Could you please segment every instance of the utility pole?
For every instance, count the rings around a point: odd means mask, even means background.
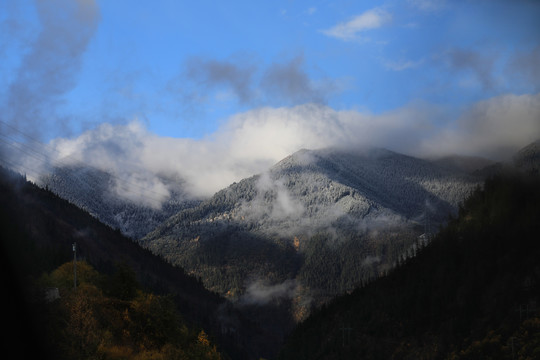
[[[511,344],[512,354],[512,358],[513,360],[515,359],[514,354],[514,337],[511,337]]]
[[[350,327],[346,327],[344,326],[339,329],[342,331],[342,346],[345,347],[345,346],[350,344],[350,334],[353,329]]]
[[[77,287],[77,266],[76,249],[76,242],[72,244],[72,247],[74,255],[74,289],[78,288]]]
[[[524,318],[527,319],[529,318],[529,313],[533,313],[537,311],[536,310],[535,307],[529,307],[529,304],[520,304],[518,310],[514,310],[517,312],[519,311],[520,317],[520,323],[523,319],[523,315],[527,316]]]
[[[431,227],[429,214],[428,203],[426,198],[424,213],[424,232],[426,237],[426,241],[429,241],[431,236]]]

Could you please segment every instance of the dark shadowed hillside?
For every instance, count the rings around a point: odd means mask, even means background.
[[[39,315],[34,311],[35,296],[27,296],[36,292],[35,281],[42,273],[51,271],[60,265],[73,259],[72,244],[77,242],[78,258],[86,261],[104,274],[112,274],[119,264],[132,268],[143,288],[159,294],[170,294],[183,318],[191,324],[202,327],[219,345],[220,350],[234,358],[258,358],[274,348],[271,336],[265,334],[231,308],[226,301],[214,293],[207,291],[197,279],[184,273],[181,268],[172,266],[132,241],[51,192],[34,186],[19,175],[14,174],[2,169],[0,179],[0,195],[1,203],[0,214],[2,237],[2,277],[8,299],[8,317],[4,323],[9,335],[7,341],[20,346],[22,350],[39,347],[41,332],[45,331],[42,327],[36,326]]]
[[[540,139],[539,139],[521,149],[513,158],[515,166],[525,172],[534,174],[538,174],[540,171]]]
[[[280,359],[481,359],[532,359],[540,356],[540,203],[540,178],[508,173],[488,180],[483,190],[477,190],[460,208],[458,217],[452,220],[427,247],[421,248],[416,257],[404,261],[387,276],[332,301],[300,324],[289,338],[281,353]]]

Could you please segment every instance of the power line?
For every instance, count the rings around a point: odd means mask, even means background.
[[[62,156],[62,153],[50,145],[42,142],[8,123],[4,121],[0,120],[0,122],[36,144],[41,148],[45,147],[52,152]],[[59,163],[67,166],[73,164],[67,163],[65,159],[72,159],[77,165],[101,171],[100,169],[86,163],[70,154],[71,155],[65,155],[61,158],[55,159],[54,163]],[[44,157],[44,159],[39,159],[34,156],[33,157],[39,160],[51,163],[53,162],[50,155],[44,154],[26,144],[24,144],[4,134],[0,134],[17,144],[21,146],[26,147],[35,153]],[[140,188],[146,191],[152,192],[158,196],[162,196],[162,194],[156,192],[139,184],[131,182],[124,178],[122,178],[113,173],[107,172],[109,176],[113,178]],[[28,152],[24,152],[31,156]],[[136,165],[132,161],[131,164]]]
[[[74,254],[74,289],[78,288],[77,287],[77,264],[76,247],[76,243],[75,241],[72,245],[72,249]]]
[[[51,156],[36,149],[27,144],[20,142],[6,134],[0,134],[4,139],[0,138],[0,141],[9,146],[17,151],[35,159],[43,163],[43,165],[53,166],[52,163],[58,164],[54,167],[71,166],[79,166],[99,171],[101,170],[76,158],[72,155],[67,155],[62,158],[53,160]],[[121,188],[124,192],[135,194],[140,197],[160,204],[163,200],[163,195],[151,189],[107,171],[107,175],[116,180],[118,184],[126,184],[131,185],[147,193],[152,193],[160,198],[153,197],[143,193],[134,191],[127,188]],[[38,140],[4,121],[0,120],[0,122],[35,143],[41,148],[46,148],[52,152],[62,155],[58,150],[47,144],[43,144]],[[40,174],[34,170],[30,171],[38,176],[31,175],[37,179],[50,174]],[[85,178],[77,178],[91,188],[92,184],[88,183]],[[75,163],[68,163],[65,159],[73,159]],[[31,170],[22,164],[16,166]]]
[[[23,136],[39,146],[40,148],[45,147],[51,152],[58,154],[61,158],[56,159],[56,162],[61,162],[66,160],[64,159],[71,159],[78,163],[83,163],[85,166],[95,168],[94,166],[86,164],[82,159],[76,158],[73,154],[66,155],[60,154],[62,153],[49,144],[44,143],[19,129],[8,123],[4,121],[0,120],[0,124],[1,123],[7,126],[19,134]],[[132,162],[131,162],[129,163],[133,165],[138,165]],[[18,142],[18,140],[10,139],[13,141]],[[4,136],[9,137],[5,133]]]
[[[19,168],[24,168],[25,172],[24,173],[33,177],[36,177],[36,175],[33,171],[32,169],[29,169],[22,165],[18,164],[16,164],[7,160],[3,159],[0,158],[0,161],[5,164],[9,166],[6,167],[13,169],[12,170]],[[19,171],[17,170],[17,172],[21,172]]]
[[[353,329],[352,327],[344,326],[338,329],[342,331],[342,347],[346,347],[345,346],[350,344],[351,332]]]
[[[51,152],[52,152],[64,157],[59,158],[54,161],[57,163],[62,163],[62,162],[66,165],[72,165],[68,163],[67,164],[65,159],[72,159],[75,163],[82,164],[82,166],[94,169],[100,171],[100,169],[86,163],[82,159],[77,158],[73,155],[63,155],[55,148],[48,144],[43,143],[39,140],[27,134],[19,129],[8,123],[4,121],[0,120],[0,122],[38,145],[40,148],[45,147]],[[150,189],[144,187],[138,184],[130,182],[129,180],[120,177],[112,173],[107,173],[112,177],[140,188],[143,190],[152,192],[159,196],[163,195]],[[36,152],[45,157],[47,162],[51,163],[53,162],[49,155],[44,154],[34,149],[30,148],[32,151]],[[5,137],[23,146],[29,146],[9,137],[8,135],[2,134]],[[138,166],[138,165],[130,161],[130,164]]]
[[[34,153],[27,151],[27,149],[23,149],[24,145],[20,143],[17,143],[9,142],[4,139],[0,138],[0,142],[2,142],[8,146],[10,146],[18,151],[23,153],[30,157],[31,157],[42,162],[47,162],[48,159],[46,157],[40,158],[36,156],[36,153],[43,156],[43,154],[38,153],[34,150],[30,148],[27,148],[34,151]]]

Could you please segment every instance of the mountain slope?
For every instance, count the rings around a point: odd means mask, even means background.
[[[160,182],[165,185],[158,188],[162,191],[158,192],[152,190],[152,181],[144,179],[143,174],[133,175],[136,180],[119,178],[107,172],[94,168],[85,167],[81,165],[75,166],[69,166],[55,167],[50,174],[43,176],[38,180],[39,184],[88,212],[106,224],[121,231],[125,235],[134,239],[141,238],[171,216],[181,210],[196,205],[199,201],[194,199],[184,192],[181,180],[162,177]]]
[[[494,164],[494,162],[490,160],[480,157],[451,155],[430,160],[433,162],[442,167],[446,168],[450,170],[467,172],[468,173],[473,173],[483,169]]]
[[[1,251],[2,276],[12,305],[9,320],[3,324],[14,327],[6,329],[14,341],[21,341],[26,344],[24,338],[18,338],[18,328],[29,330],[23,334],[32,333],[32,325],[39,314],[34,313],[32,302],[26,306],[27,300],[36,301],[26,293],[32,289],[33,279],[73,259],[72,244],[76,241],[78,258],[85,260],[101,272],[111,273],[117,264],[124,264],[133,269],[138,279],[143,286],[159,294],[171,295],[184,318],[191,323],[204,328],[232,358],[249,359],[265,356],[277,345],[271,334],[266,333],[233,309],[231,305],[218,295],[205,289],[199,280],[186,274],[181,268],[172,266],[114,230],[98,221],[87,213],[55,195],[28,182],[24,178],[0,168],[0,228],[2,232]],[[40,341],[40,329],[36,329],[30,338],[33,346]]]
[[[336,149],[314,151],[302,150],[279,162],[266,173],[242,180],[219,192],[215,196],[196,207],[182,211],[170,218],[141,241],[142,245],[201,278],[208,288],[241,301],[254,283],[260,282],[267,286],[276,286],[287,281],[296,281],[295,294],[305,310],[310,300],[321,301],[343,292],[389,269],[399,256],[414,244],[421,233],[434,228],[447,218],[448,214],[456,210],[459,203],[480,181],[466,173],[447,170],[429,162],[382,149],[372,149],[353,152]]]
[[[521,149],[513,158],[515,166],[524,171],[529,173],[538,174],[540,171],[540,139],[539,139]]]
[[[487,181],[484,190],[478,190],[466,201],[459,214],[417,257],[411,259],[387,276],[336,300],[311,316],[294,331],[281,353],[281,359],[389,359],[447,358],[458,359],[493,358],[536,358],[540,352],[540,320],[537,305],[540,300],[540,267],[538,261],[540,254],[540,179],[506,174]]]

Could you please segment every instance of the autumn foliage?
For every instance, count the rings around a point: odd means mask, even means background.
[[[108,276],[99,273],[84,261],[78,261],[77,266],[77,289],[74,288],[73,263],[66,263],[50,273],[42,275],[40,282],[43,287],[59,287],[61,297],[47,304],[46,311],[49,343],[54,344],[55,357],[59,359],[132,359],[136,360],[151,359],[221,359],[222,357],[203,330],[191,327],[181,318],[171,298],[142,291],[134,276],[126,266],[119,266],[115,274]]]

